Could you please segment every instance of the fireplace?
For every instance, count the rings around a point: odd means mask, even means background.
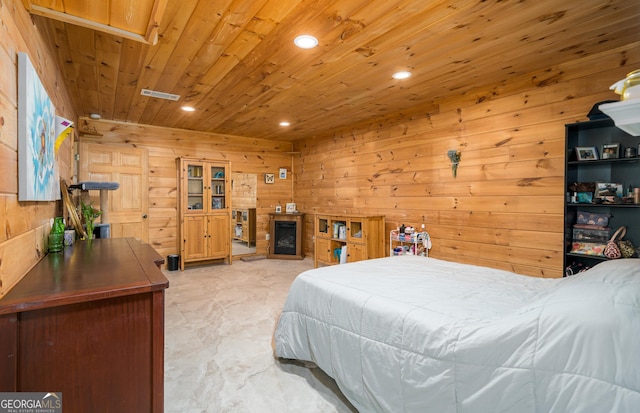
[[[275,226],[273,240],[273,246],[274,254],[296,255],[296,231],[297,223],[294,221],[280,221],[276,220],[274,224]]]
[[[286,214],[278,213],[272,213],[270,216],[270,245],[268,258],[291,259],[304,259],[304,254],[302,246],[303,220],[304,214],[298,213],[290,213]]]

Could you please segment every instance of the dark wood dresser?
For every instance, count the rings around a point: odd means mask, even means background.
[[[105,239],[77,242],[60,253],[47,255],[11,290],[0,301],[0,392],[61,392],[64,412],[164,412],[164,293],[169,283],[159,268],[164,259],[148,245],[132,239]]]

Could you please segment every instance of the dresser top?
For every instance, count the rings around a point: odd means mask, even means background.
[[[105,238],[88,241],[76,241],[72,247],[66,247],[61,253],[49,253],[10,290],[0,301],[0,314],[19,312],[127,295],[143,293],[167,288],[169,283],[159,267],[164,262],[162,257],[149,245],[131,238]]]

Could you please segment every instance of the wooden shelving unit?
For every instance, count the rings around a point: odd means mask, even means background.
[[[578,211],[610,215],[608,226],[612,233],[621,226],[626,226],[627,230],[624,239],[629,240],[636,246],[640,246],[640,205],[632,203],[579,203],[574,201],[569,187],[575,183],[617,183],[622,185],[624,198],[627,198],[629,187],[635,188],[640,187],[640,157],[624,158],[624,149],[631,146],[637,148],[640,143],[640,138],[632,136],[614,125],[611,119],[605,118],[583,122],[579,122],[566,125],[566,148],[567,158],[565,176],[566,197],[565,202],[565,218],[564,239],[565,243],[564,268],[571,266],[583,268],[592,266],[608,258],[601,255],[589,255],[572,252],[574,237],[574,227]],[[578,160],[576,154],[576,147],[595,148],[598,152],[598,160]],[[619,156],[615,158],[602,159],[602,147],[609,144],[620,144]]]
[[[178,163],[180,189],[179,215],[180,267],[183,271],[185,263],[196,261],[217,260],[226,260],[230,265],[231,261],[231,238],[230,234],[231,212],[231,201],[229,180],[230,172],[230,166],[228,162],[203,159],[187,158],[179,158]]]
[[[317,268],[319,264],[330,265],[351,262],[374,258],[384,257],[385,229],[385,216],[377,216],[343,215],[339,216],[319,214],[315,216],[315,223],[314,264]],[[342,252],[346,250],[346,256]]]
[[[391,230],[389,237],[389,244],[390,248],[389,253],[390,256],[415,255],[423,256],[427,257],[429,248],[423,244],[431,239],[426,231],[416,232],[409,234],[400,234],[398,230]],[[397,250],[398,247],[402,247],[402,251]],[[405,250],[405,246],[409,246],[408,250]]]

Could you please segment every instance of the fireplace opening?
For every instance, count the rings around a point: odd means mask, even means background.
[[[292,255],[296,255],[296,221],[275,221],[274,236],[274,254]]]

